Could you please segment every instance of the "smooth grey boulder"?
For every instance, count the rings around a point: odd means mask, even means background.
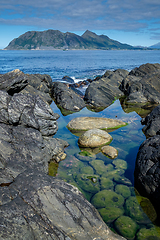
[[[66,84],[59,82],[54,82],[53,84],[52,91],[51,95],[55,101],[55,103],[61,107],[62,108],[69,111],[74,111],[72,112],[78,111],[85,107],[85,103],[81,97],[71,89],[69,89],[66,85]]]
[[[122,70],[119,69],[113,72],[109,71],[108,71],[99,79],[92,82],[90,84],[86,90],[85,94],[84,99],[88,105],[89,104],[91,107],[95,108],[104,107],[102,108],[109,106],[118,96],[118,98],[124,94],[122,93],[124,92],[120,91],[119,87],[123,79],[128,75],[128,71],[122,69]]]
[[[113,233],[102,220],[97,210],[85,199],[80,191],[75,187],[65,182],[56,179],[34,169],[28,169],[17,177],[14,182],[8,187],[4,187],[3,193],[3,197],[0,208],[0,238],[9,240],[14,239],[25,240],[32,239],[37,240],[41,239],[52,240],[50,239],[59,240],[120,240],[125,239]]]

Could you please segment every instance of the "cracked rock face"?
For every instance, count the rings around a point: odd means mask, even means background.
[[[90,239],[99,240],[120,240],[124,239],[110,231],[99,215],[97,211],[83,196],[76,187],[56,179],[34,169],[27,169],[24,173],[19,175],[14,182],[8,187],[1,188],[3,192],[3,199],[0,199],[2,206],[0,206],[0,239],[21,239],[25,240],[32,239],[37,240],[41,239],[68,240],[92,240]]]
[[[19,174],[25,171],[29,167],[37,167],[37,170],[40,170],[46,173],[48,172],[48,162],[54,159],[55,161],[58,157],[63,151],[64,147],[68,145],[65,141],[59,140],[51,137],[56,133],[58,128],[56,120],[60,115],[54,113],[48,104],[43,101],[39,96],[35,96],[28,94],[24,94],[18,93],[11,96],[6,92],[0,90],[0,160],[0,184],[5,185],[11,183],[17,176]]]

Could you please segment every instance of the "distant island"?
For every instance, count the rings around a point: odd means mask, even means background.
[[[110,39],[108,36],[104,35],[98,35],[88,30],[81,36],[69,32],[63,33],[61,31],[57,30],[48,30],[44,31],[29,31],[25,33],[17,38],[13,39],[9,44],[4,50],[64,50],[77,49],[86,50],[84,49],[94,50],[98,49],[103,50],[127,50],[142,49],[146,49],[144,48],[138,47],[134,47],[130,45],[126,44],[123,44],[117,41]]]

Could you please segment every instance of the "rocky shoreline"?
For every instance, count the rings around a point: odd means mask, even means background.
[[[48,104],[52,100],[50,96],[52,84],[51,79],[48,75],[31,75],[25,74],[18,70],[15,70],[11,72],[0,76],[0,172],[0,239],[27,239],[58,239],[64,240],[75,239],[79,240],[88,239],[106,240],[108,239],[117,240],[124,239],[111,231],[103,221],[97,211],[83,196],[79,190],[75,187],[62,181],[48,175],[48,163],[51,161],[59,161],[65,158],[64,148],[68,146],[68,142],[52,137],[58,130],[56,119],[60,116],[54,113]]]
[[[160,64],[146,64],[129,72],[123,69],[119,69],[115,71],[107,71],[103,76],[92,81],[88,81],[89,85],[83,97],[74,86],[60,82],[52,83],[52,79],[49,75],[33,74],[25,74],[19,70],[0,75],[0,184],[0,210],[1,214],[0,235],[1,239],[64,239],[89,240],[93,239],[98,240],[109,240],[124,239],[124,238],[114,234],[102,220],[98,212],[83,196],[79,190],[75,187],[62,181],[48,175],[48,163],[52,161],[58,162],[65,159],[64,148],[68,146],[67,142],[61,139],[53,138],[58,128],[56,120],[58,119],[59,115],[53,112],[49,105],[53,99],[64,115],[70,113],[79,111],[83,108],[86,107],[99,111],[107,107],[117,98],[122,97],[125,102],[132,105],[137,103],[146,106],[147,103],[156,104],[160,104]],[[137,158],[135,173],[137,179],[137,183],[152,197],[158,200],[160,196],[159,193],[159,179],[160,175],[159,170],[159,114],[160,110],[158,105],[149,116],[141,121],[146,125],[144,131],[149,138],[141,145]]]

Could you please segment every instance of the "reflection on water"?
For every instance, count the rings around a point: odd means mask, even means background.
[[[53,111],[59,113],[60,115],[58,122],[59,129],[55,136],[56,137],[66,140],[71,145],[64,150],[67,154],[66,159],[57,165],[49,166],[49,174],[65,181],[75,186],[83,193],[87,200],[91,202],[98,210],[103,219],[111,229],[128,239],[138,239],[136,240],[151,239],[149,236],[155,236],[155,239],[160,239],[159,229],[155,224],[157,218],[157,214],[153,206],[149,200],[139,195],[139,194],[134,188],[134,170],[136,157],[140,144],[146,139],[142,131],[142,127],[140,122],[141,116],[145,117],[149,113],[150,109],[146,109],[146,106],[142,108],[135,107],[126,108],[126,104],[122,104],[124,111],[123,111],[118,99],[112,105],[100,112],[94,112],[90,111],[86,108],[77,113],[65,116],[63,116],[58,108],[52,102]],[[79,116],[91,116],[113,118],[119,119],[128,123],[128,125],[119,129],[114,130],[109,134],[114,138],[110,145],[118,150],[118,157],[113,160],[102,154],[99,148],[89,149],[79,148],[77,142],[80,135],[71,133],[66,127],[69,121]]]

